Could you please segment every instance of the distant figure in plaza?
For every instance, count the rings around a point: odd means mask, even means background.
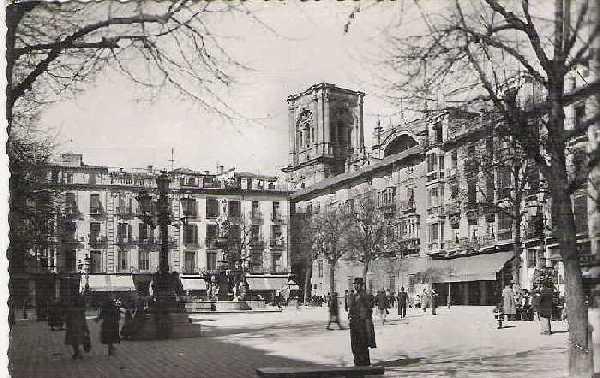
[[[534,298],[533,302],[535,311],[540,324],[540,334],[547,335],[552,335],[551,324],[553,291],[552,288],[543,287],[535,290]]]
[[[503,300],[503,312],[507,317],[508,321],[514,320],[516,313],[516,305],[514,296],[514,292],[508,283],[503,290],[502,294]]]
[[[398,313],[402,318],[406,317],[407,296],[407,294],[404,290],[404,287],[401,287],[397,297],[398,305]]]
[[[71,298],[70,302],[65,310],[65,321],[66,327],[65,344],[71,346],[73,351],[72,359],[82,358],[79,347],[79,345],[84,345],[89,337],[89,331],[85,317],[85,305],[84,298],[77,294]]]
[[[424,288],[421,297],[421,307],[424,313],[425,311],[426,313],[427,306],[428,308],[429,295],[426,288]]]
[[[350,326],[351,347],[354,358],[354,366],[370,366],[369,345],[375,345],[374,334],[370,334],[371,330],[368,320],[371,320],[370,324],[372,325],[371,312],[371,305],[368,297],[364,289],[362,277],[356,277],[353,283],[354,290],[350,293],[348,298],[349,314],[348,314]]]
[[[55,331],[55,328],[62,329],[63,327],[62,310],[59,301],[55,299],[51,301],[48,307],[48,311],[47,320],[51,331]]]
[[[388,304],[386,296],[384,291],[380,289],[380,292],[379,290],[375,299],[376,306],[378,310],[379,316],[381,320],[383,326],[385,323],[386,315]]]
[[[335,293],[330,293],[328,300],[329,320],[328,324],[326,328],[326,329],[331,330],[330,325],[331,327],[331,323],[336,323],[339,328],[339,329],[343,329],[343,327],[340,322],[339,315],[339,309],[337,297],[337,293],[333,292]]]
[[[502,327],[504,317],[503,310],[503,301],[501,300],[493,310],[494,316],[497,322],[497,329],[501,329]]]
[[[434,288],[432,288],[430,294],[431,307],[432,315],[436,315],[437,302],[438,294]]]
[[[392,308],[394,305],[395,299],[395,295],[392,294],[388,288],[385,293],[386,293],[386,297],[388,306],[388,308]]]
[[[344,301],[344,306],[345,312],[348,312],[348,298],[349,294],[348,290],[345,290]]]
[[[96,321],[102,320],[100,334],[101,343],[107,345],[107,351],[109,356],[113,354],[114,349],[113,344],[120,343],[119,327],[120,313],[119,308],[111,298],[107,298],[101,306],[99,314]]]
[[[417,294],[414,299],[413,304],[413,308],[419,308],[421,305],[421,299],[419,294]]]

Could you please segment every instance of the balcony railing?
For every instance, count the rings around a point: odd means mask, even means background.
[[[281,249],[285,248],[285,241],[279,238],[275,238],[277,239],[270,239],[270,243],[269,244],[271,248]]]
[[[95,248],[99,248],[106,247],[108,243],[107,237],[106,236],[102,236],[91,234],[88,235],[89,239],[89,243],[91,247]]]
[[[135,214],[132,209],[131,207],[116,207],[115,212],[117,215],[123,218],[131,218],[136,215]]]
[[[427,173],[427,182],[430,182],[438,180],[444,179],[445,173],[444,171],[434,171]]]
[[[205,247],[214,249],[219,247],[217,245],[218,243],[216,235],[215,237],[209,237],[205,238]]]
[[[416,210],[415,202],[413,201],[400,201],[399,204],[399,209],[404,213],[408,213],[415,212]]]
[[[274,223],[282,223],[286,220],[285,219],[282,214],[277,213],[273,213],[271,217],[271,221]]]
[[[252,210],[250,218],[253,223],[258,223],[263,222],[264,217],[261,211],[253,211]]]
[[[436,216],[441,217],[445,215],[444,208],[444,206],[440,205],[435,205],[437,206],[433,206],[427,209],[427,214],[431,216]]]
[[[188,249],[196,249],[200,248],[200,242],[199,244],[198,240],[186,241],[184,239],[183,243],[184,247]]]

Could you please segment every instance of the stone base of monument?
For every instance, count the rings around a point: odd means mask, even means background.
[[[169,330],[167,339],[198,337],[201,336],[201,325],[197,323],[192,323],[187,313],[174,312],[169,314]],[[150,313],[145,314],[145,318],[139,329],[129,338],[132,340],[155,340],[161,338],[157,332],[157,322],[154,314]]]
[[[264,301],[211,301],[196,299],[192,299],[185,302],[185,311],[188,313],[242,313],[265,312],[280,312],[282,309],[270,308],[266,307]]]

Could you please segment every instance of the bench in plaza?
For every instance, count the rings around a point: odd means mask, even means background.
[[[362,367],[267,367],[255,369],[259,377],[281,378],[300,377],[322,378],[331,377],[363,377],[373,375],[384,375],[384,367],[360,366]]]

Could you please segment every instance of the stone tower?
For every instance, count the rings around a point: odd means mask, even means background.
[[[365,159],[364,137],[363,130],[363,101],[364,93],[340,88],[332,84],[320,83],[312,86],[301,93],[288,96],[289,142],[289,157],[288,166],[283,169],[289,176],[289,181],[299,189],[310,186],[322,180],[345,172]]]

